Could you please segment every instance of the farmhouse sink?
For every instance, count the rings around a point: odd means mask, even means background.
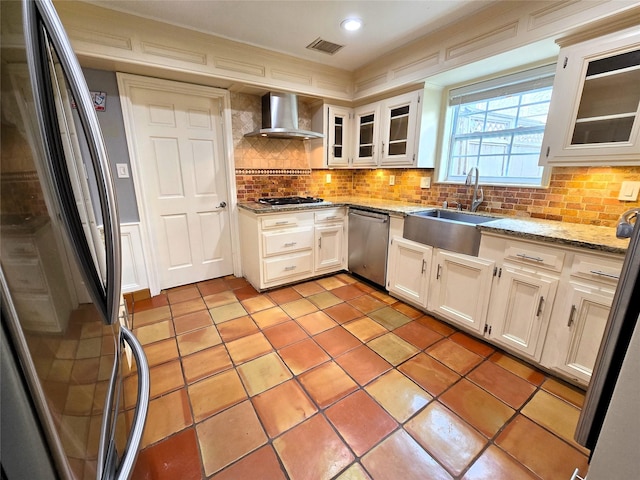
[[[435,209],[427,211],[410,214],[405,218],[403,234],[404,238],[424,244],[454,252],[477,256],[480,243],[480,232],[475,226],[489,222],[498,218],[456,211]]]

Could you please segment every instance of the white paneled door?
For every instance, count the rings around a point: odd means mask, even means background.
[[[126,82],[120,76],[121,94],[126,96],[128,120],[127,133],[134,164],[138,177],[136,182],[137,194],[142,196],[138,203],[144,210],[151,247],[156,279],[162,289],[222,276],[233,273],[230,220],[227,205],[229,197],[222,126],[223,100],[218,90],[205,87],[187,86],[183,89],[177,88],[176,82],[148,79],[149,85]]]

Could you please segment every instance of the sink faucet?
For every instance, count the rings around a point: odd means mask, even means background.
[[[473,192],[472,203],[471,201],[470,211],[476,212],[478,208],[484,199],[483,192],[482,188],[478,186],[479,178],[479,171],[477,167],[472,167],[469,171],[466,178],[465,183],[466,186],[471,186],[473,182],[474,187]],[[475,181],[472,182],[472,179],[475,175]]]

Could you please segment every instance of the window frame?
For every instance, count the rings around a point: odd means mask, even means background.
[[[452,85],[445,89],[443,93],[444,109],[442,134],[439,140],[441,145],[440,154],[436,168],[438,183],[458,185],[465,182],[466,176],[449,176],[451,150],[453,145],[453,133],[455,109],[451,99],[454,95],[458,97],[471,96],[477,93],[481,95],[486,91],[495,91],[496,95],[488,98],[496,98],[512,92],[514,88],[518,90],[518,86],[529,82],[531,88],[524,91],[532,91],[536,89],[535,85],[536,79],[553,79],[555,72],[555,63],[553,63],[512,73],[501,73],[479,80],[467,82],[461,85]],[[542,188],[548,188],[550,181],[552,168],[544,165],[541,177],[539,182],[525,182],[517,181],[519,177],[500,177],[483,175],[481,170],[480,182],[484,185],[503,187]],[[514,128],[496,131],[496,135],[510,135],[514,132],[522,132],[522,129]],[[476,135],[480,138],[488,138],[487,132]],[[460,101],[457,104],[468,103]],[[544,129],[540,133],[544,134]]]

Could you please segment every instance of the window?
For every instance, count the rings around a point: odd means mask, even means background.
[[[541,186],[546,179],[545,169],[538,164],[551,95],[555,65],[550,65],[450,90],[448,115],[449,121],[448,134],[443,143],[448,145],[444,159],[446,163],[445,181],[462,183],[471,167],[478,167],[482,183]]]

